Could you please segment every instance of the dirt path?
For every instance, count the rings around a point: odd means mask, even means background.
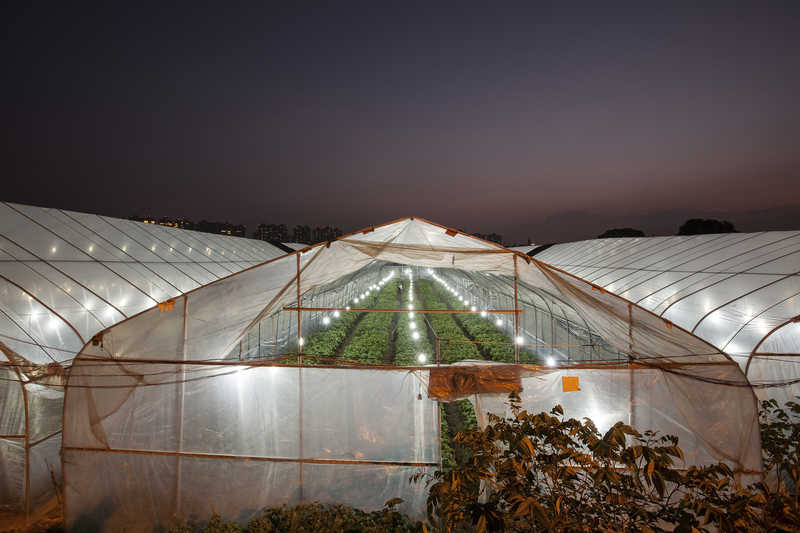
[[[459,433],[465,431],[465,423],[462,411],[456,402],[444,403],[445,416],[447,417],[447,421],[450,437],[454,452],[454,456],[456,464],[463,465],[467,459],[464,447],[454,441],[454,437]]]
[[[399,314],[394,312],[390,333],[389,342],[385,353],[383,359],[384,364],[391,365],[395,364],[398,320]],[[401,294],[396,291],[395,308],[400,309],[402,303]]]
[[[361,313],[351,326],[346,336],[335,351],[334,356],[335,358],[339,358],[342,356],[345,349],[350,343],[358,326],[363,319],[367,316],[367,313]]]

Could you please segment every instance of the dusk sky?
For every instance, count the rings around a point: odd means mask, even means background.
[[[274,3],[152,6],[56,7],[33,1],[2,8],[5,78],[2,84],[2,200],[121,216],[145,214],[243,222],[251,232],[259,222],[329,224],[349,230],[412,214],[472,232],[499,232],[509,241],[553,241],[595,237],[609,224],[639,227],[649,233],[672,232],[689,216],[729,215],[741,230],[800,228],[800,2],[725,3],[730,7],[676,7],[676,3],[524,3],[336,2],[280,8]]]

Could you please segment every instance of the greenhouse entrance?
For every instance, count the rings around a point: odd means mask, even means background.
[[[602,431],[618,420],[679,436],[688,465],[725,461],[741,476],[758,475],[761,465],[755,398],[738,365],[714,347],[661,318],[580,279],[515,252],[419,219],[404,219],[300,251],[215,282],[110,328],[86,345],[73,366],[66,393],[63,456],[67,524],[73,530],[150,530],[185,518],[206,519],[212,508],[225,518],[245,521],[265,506],[306,502],[343,503],[371,511],[393,498],[404,499],[399,510],[421,518],[427,493],[424,483],[408,483],[412,474],[430,472],[459,458],[452,444],[453,428],[485,423],[489,413],[506,414],[508,392],[517,392],[526,411],[539,412],[561,403],[569,417],[592,417]]]

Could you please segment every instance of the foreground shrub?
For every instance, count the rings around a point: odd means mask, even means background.
[[[762,411],[762,429],[765,433],[765,468],[781,472],[782,484],[761,482],[744,489],[736,483],[734,474],[726,464],[686,468],[676,437],[638,431],[620,421],[602,435],[590,420],[567,419],[559,405],[548,413],[532,414],[520,409],[517,398],[511,397],[513,417],[503,418],[491,415],[487,428],[456,435],[455,442],[472,450],[471,460],[448,471],[438,471],[429,478],[428,510],[430,523],[439,531],[580,532],[587,531],[701,532],[800,531],[797,488],[798,474],[798,445],[800,434],[800,406],[789,403],[790,414],[767,402]]]

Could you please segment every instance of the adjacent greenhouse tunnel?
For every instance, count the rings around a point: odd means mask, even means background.
[[[77,212],[0,202],[0,529],[15,527],[57,506],[62,483],[60,450],[65,376],[75,355],[100,331],[142,311],[198,287],[284,254],[281,250],[265,242],[185,230]]]
[[[63,470],[66,521],[69,530],[150,530],[185,518],[206,519],[214,510],[225,518],[245,521],[264,506],[316,501],[376,509],[395,496],[405,500],[400,509],[416,517],[424,512],[425,486],[407,482],[412,473],[436,469],[441,459],[438,402],[469,397],[480,418],[507,410],[502,386],[514,388],[529,411],[549,409],[559,402],[572,417],[590,416],[604,430],[618,420],[680,437],[687,464],[728,463],[742,481],[757,478],[762,470],[756,396],[741,367],[720,348],[641,305],[559,267],[417,218],[407,218],[309,247],[191,291],[106,329],[85,345],[71,368],[64,407]],[[511,342],[484,342],[474,349],[478,329],[506,337]],[[424,364],[409,363],[414,347],[425,345]],[[452,314],[458,338],[440,325]],[[344,340],[359,348],[322,350]],[[398,336],[392,348],[386,348],[385,334]],[[391,333],[370,336],[374,324]],[[351,327],[334,329],[344,319]],[[401,345],[409,337],[420,344]]]

